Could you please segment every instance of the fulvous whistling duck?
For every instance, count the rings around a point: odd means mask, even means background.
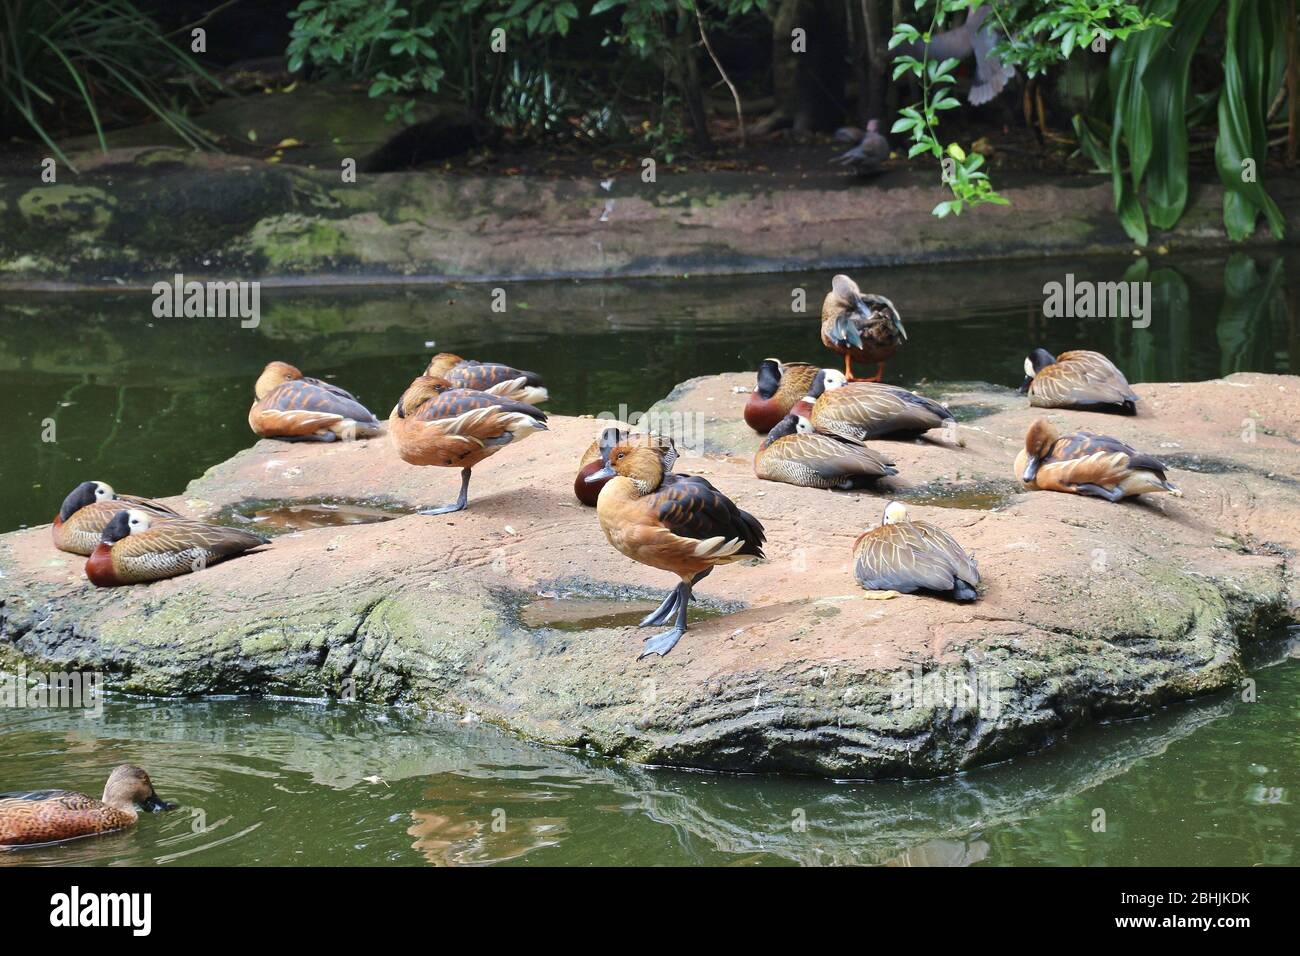
[[[379,431],[379,420],[351,394],[342,388],[316,378],[304,377],[301,371],[288,363],[273,361],[266,366],[255,384],[255,400],[248,417],[251,429],[259,436],[290,441],[330,441],[375,436]]]
[[[99,543],[84,565],[87,577],[95,586],[106,587],[156,581],[200,570],[209,565],[269,543],[269,539],[257,534],[232,528],[206,524],[187,518],[174,518],[155,523],[153,517],[144,510],[132,508],[120,511],[105,527]]]
[[[595,507],[601,490],[609,479],[602,479],[590,482],[586,479],[607,465],[609,451],[621,442],[651,447],[660,454],[664,471],[670,471],[679,456],[677,448],[670,437],[632,432],[618,424],[603,428],[598,438],[587,448],[580,461],[580,468],[574,482],[574,492],[579,501],[586,506]]]
[[[852,382],[840,387],[831,387],[836,383],[828,377],[827,388],[817,397],[808,417],[816,430],[862,441],[883,437],[912,438],[955,419],[950,411],[939,403],[897,386],[872,382]]]
[[[757,519],[737,506],[702,477],[665,473],[660,455],[650,448],[621,443],[609,451],[608,466],[589,477],[587,481],[609,479],[598,499],[597,514],[606,537],[618,551],[640,563],[677,574],[681,580],[661,605],[639,623],[641,627],[661,624],[675,614],[673,629],[647,639],[639,656],[668,654],[686,630],[687,610],[693,587],[718,565],[750,558],[763,558],[764,529]]]
[[[894,463],[855,439],[816,432],[807,418],[790,414],[773,428],[755,456],[754,471],[759,478],[807,487],[845,490],[866,487],[881,477],[898,474]]]
[[[148,775],[141,767],[122,764],[111,773],[105,786],[102,799],[98,800],[78,792],[58,789],[0,793],[0,846],[14,846],[46,844],[119,830],[135,825],[138,818],[137,806],[151,812],[174,808],[158,797]]]
[[[487,363],[464,359],[451,353],[439,353],[432,358],[424,375],[445,379],[455,387],[481,391],[517,402],[534,405],[548,400],[549,394],[540,376],[533,372],[519,370],[503,364]]]
[[[833,277],[831,290],[824,299],[821,316],[821,340],[826,347],[844,356],[846,378],[850,381],[859,381],[853,377],[852,364],[853,359],[879,363],[876,375],[863,381],[879,381],[883,378],[884,362],[895,353],[907,337],[900,315],[891,301],[883,296],[863,293],[850,277],[841,274]]]
[[[174,510],[156,501],[125,494],[119,495],[107,483],[99,481],[86,481],[74,488],[65,499],[52,524],[52,534],[55,546],[61,550],[89,557],[99,543],[103,530],[115,515],[126,508],[133,507],[149,512],[157,521],[181,517]]]
[[[1083,431],[1063,436],[1056,426],[1044,419],[1037,419],[1030,425],[1025,437],[1025,446],[1016,457],[1015,474],[1027,487],[1100,497],[1112,502],[1147,493],[1167,493],[1182,498],[1182,492],[1166,478],[1167,466],[1155,458],[1141,453],[1118,439]]]
[[[1056,358],[1043,348],[1036,348],[1026,358],[1024,366],[1026,376],[1019,392],[1029,394],[1030,406],[1046,408],[1070,408],[1099,411],[1114,411],[1134,416],[1138,398],[1122,373],[1107,357],[1095,351],[1081,350],[1066,351]]]
[[[747,401],[744,411],[744,418],[747,424],[757,432],[766,434],[780,422],[803,396],[807,395],[818,370],[817,366],[807,363],[784,363],[774,358],[767,358],[760,364],[757,374],[756,388]]]
[[[862,587],[872,592],[887,592],[876,597],[892,597],[896,593],[913,593],[920,590],[950,595],[958,601],[975,601],[980,577],[975,560],[949,533],[927,522],[909,519],[906,507],[893,500],[885,508],[881,525],[862,534],[854,544],[855,575]]]
[[[411,464],[461,468],[462,483],[458,500],[453,504],[418,511],[422,516],[456,512],[466,507],[471,468],[513,442],[522,440],[536,431],[545,431],[547,416],[535,407],[476,390],[457,388],[445,379],[422,375],[413,381],[392,411],[389,421],[390,435],[401,458]]]

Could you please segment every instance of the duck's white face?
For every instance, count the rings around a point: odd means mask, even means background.
[[[144,511],[137,509],[128,509],[128,524],[131,534],[140,533],[149,529],[151,523],[149,515]]]
[[[896,501],[891,501],[886,507],[883,518],[883,524],[887,525],[896,524],[907,520],[907,511],[903,504]]]
[[[1031,359],[1027,357],[1024,363],[1024,370],[1027,377],[1031,379],[1035,377],[1036,373]]]
[[[800,415],[796,417],[796,432],[800,434],[812,434],[814,430],[810,420],[805,416]]]
[[[824,369],[823,380],[824,390],[829,391],[843,386],[847,384],[847,379],[843,372],[835,369]]]
[[[96,502],[109,500],[113,500],[115,496],[114,490],[106,483],[99,481],[95,481],[95,498]]]

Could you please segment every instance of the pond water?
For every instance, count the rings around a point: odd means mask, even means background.
[[[1300,662],[1279,644],[1258,671],[1258,702],[1223,696],[1170,708],[1152,718],[1088,729],[1035,756],[940,781],[857,784],[650,770],[522,743],[489,727],[393,709],[277,700],[153,701],[111,697],[100,720],[67,712],[0,708],[0,790],[59,786],[99,793],[109,769],[125,760],[143,763],[177,811],[146,817],[135,831],[54,847],[0,854],[0,863],[321,864],[767,864],[857,862],[902,865],[1024,864],[1295,864]],[[548,412],[642,411],[686,377],[724,370],[752,370],[763,357],[832,361],[819,344],[816,313],[830,274],[629,281],[503,284],[508,310],[494,313],[489,285],[391,286],[356,289],[263,289],[261,325],[243,330],[236,320],[154,319],[148,290],[84,294],[0,293],[0,362],[8,413],[0,421],[0,531],[48,521],[73,485],[93,477],[135,494],[167,495],[254,441],[245,424],[253,381],[266,360],[280,358],[348,387],[383,417],[434,347],[540,371],[553,394]],[[906,321],[910,340],[886,373],[896,383],[983,380],[1015,387],[1028,349],[1090,347],[1109,353],[1133,381],[1205,379],[1237,371],[1300,371],[1300,288],[1285,285],[1300,253],[1198,259],[1078,260],[858,271],[861,286],[893,297]],[[1129,320],[1044,319],[1043,286],[1069,274],[1082,281],[1151,281],[1150,325],[1139,329]],[[329,503],[307,509],[254,502],[242,517],[276,530],[383,519],[389,515],[364,503]],[[599,618],[607,609],[556,607],[541,600],[529,611],[545,622]],[[800,287],[807,289],[808,311],[791,312]],[[1106,813],[1106,832],[1093,832],[1098,808]]]

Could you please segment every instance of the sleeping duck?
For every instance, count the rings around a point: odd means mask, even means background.
[[[510,366],[497,363],[485,363],[464,359],[452,353],[439,353],[432,358],[424,374],[428,376],[445,379],[455,387],[480,391],[513,401],[531,405],[536,405],[548,400],[549,394],[540,376],[535,373],[516,369]]]
[[[1107,411],[1135,415],[1138,398],[1122,373],[1107,357],[1095,351],[1081,350],[1066,351],[1056,358],[1041,347],[1033,350],[1025,360],[1025,377],[1019,392],[1029,394],[1030,406],[1046,408],[1073,408],[1082,410]]]
[[[127,508],[135,508],[149,513],[155,522],[182,517],[169,507],[155,500],[115,492],[111,486],[101,481],[85,481],[74,488],[65,499],[52,524],[52,534],[55,546],[60,550],[89,557],[100,541],[104,529],[117,514]]]
[[[250,410],[248,419],[250,427],[258,436],[289,441],[312,441],[325,442],[371,437],[379,433],[380,424],[375,415],[344,389],[319,379],[304,376],[300,370],[287,363],[274,361],[267,364],[255,384],[255,401]]]
[[[949,533],[927,522],[910,519],[906,509],[900,502],[892,501],[885,508],[881,525],[862,534],[854,544],[855,575],[862,587],[883,597],[892,597],[896,593],[911,593],[922,591],[949,596],[959,601],[974,601],[978,596],[976,587],[981,581],[975,560]]]
[[[767,358],[760,364],[757,374],[756,388],[746,403],[744,417],[747,424],[757,432],[765,434],[771,431],[792,409],[798,401],[808,393],[819,370],[816,366],[808,363],[782,363],[779,359]]]
[[[807,418],[790,414],[773,428],[755,456],[754,469],[758,478],[806,487],[847,490],[867,487],[880,478],[898,474],[893,462],[856,439],[816,432]]]
[[[1167,493],[1182,498],[1182,492],[1166,478],[1167,466],[1153,457],[1141,453],[1118,439],[1084,431],[1063,435],[1056,426],[1044,419],[1037,419],[1030,425],[1025,437],[1025,446],[1016,457],[1015,474],[1025,487],[1100,497],[1112,502],[1147,493]]]
[[[254,533],[233,528],[207,524],[187,518],[173,518],[157,522],[148,511],[133,508],[119,511],[104,529],[99,543],[86,562],[85,571],[91,583],[101,588],[156,581],[201,570],[210,565],[269,543],[269,539]]]

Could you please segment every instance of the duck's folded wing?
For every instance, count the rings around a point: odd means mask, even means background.
[[[211,558],[228,557],[270,542],[264,536],[234,528],[206,524],[188,519],[175,519],[129,536],[113,545],[114,558],[135,559],[188,557],[202,552]]]
[[[829,322],[826,329],[829,339],[836,345],[846,348],[854,348],[859,349],[863,347],[862,331],[860,327],[861,317],[846,311],[842,311]]]
[[[545,385],[540,376],[535,373],[521,370],[503,364],[466,361],[448,372],[447,378],[455,384],[465,388],[481,390],[517,379],[523,379],[523,385],[538,387]]]
[[[1046,367],[1033,379],[1032,392],[1052,403],[1060,405],[1119,404],[1138,400],[1122,373],[1102,354],[1086,350],[1077,350],[1062,353],[1055,364]]]
[[[906,593],[921,589],[947,591],[953,588],[954,572],[946,553],[933,551],[928,542],[911,527],[909,522],[885,526],[865,536],[859,547],[855,570],[859,582],[866,588],[872,590],[893,590]]]
[[[881,476],[895,474],[894,463],[859,441],[819,433],[792,435],[772,447],[778,456],[801,462],[819,475],[831,479],[853,476]]]
[[[945,560],[956,577],[972,585],[980,583],[980,576],[976,561],[956,540],[951,534],[926,522],[915,521],[910,524],[913,531],[925,544],[927,552]]]
[[[126,494],[115,495],[117,500],[124,503],[124,507],[129,506],[146,510],[156,515],[175,517],[181,517],[181,515],[166,505],[154,500]]]
[[[345,391],[313,379],[305,379],[286,383],[267,396],[262,405],[264,412],[279,413],[303,412],[334,420],[348,419],[362,423],[377,424],[377,419],[372,412]]]
[[[901,388],[873,383],[853,383],[824,394],[822,404],[826,413],[844,420],[871,426],[868,434],[883,434],[896,431],[923,431],[936,427],[952,417],[951,413],[939,403]],[[823,409],[814,409],[814,425],[818,413]]]
[[[661,525],[672,534],[709,545],[712,550],[729,549],[729,553],[763,557],[764,528],[755,517],[736,506],[732,501],[701,477],[668,475],[656,495],[657,517]]]

